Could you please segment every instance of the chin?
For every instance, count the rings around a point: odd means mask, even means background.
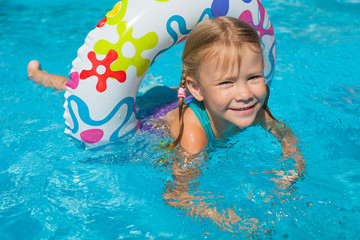
[[[237,121],[233,122],[234,124],[235,125],[240,128],[243,129],[248,127],[252,125],[253,125],[253,124],[255,120],[256,119],[252,118],[247,120]]]

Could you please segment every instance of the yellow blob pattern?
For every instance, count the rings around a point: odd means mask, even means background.
[[[127,4],[127,0],[122,1],[117,3],[112,11],[108,12],[106,24],[113,25],[118,24],[116,28],[119,36],[119,40],[116,44],[111,43],[106,40],[100,40],[95,44],[94,48],[94,52],[98,54],[106,55],[113,48],[119,55],[117,60],[110,67],[112,71],[121,71],[121,70],[126,72],[129,66],[134,65],[137,70],[137,76],[139,77],[143,75],[149,67],[151,62],[150,60],[145,58],[141,57],[142,52],[153,48],[157,45],[158,41],[158,35],[154,32],[150,32],[141,37],[137,39],[132,37],[133,27],[128,27],[126,21],[122,21],[125,13]],[[123,45],[127,42],[131,42],[135,49],[135,55],[129,58],[124,56],[122,52]]]
[[[119,2],[118,2],[111,11],[108,12],[106,16],[107,17],[107,21],[106,23],[110,25],[114,25],[122,21],[123,18],[125,14],[128,2],[128,0],[123,0]]]

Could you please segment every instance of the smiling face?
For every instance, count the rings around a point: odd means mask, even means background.
[[[189,77],[187,80],[189,89],[197,100],[202,101],[209,116],[212,127],[215,135],[220,136],[224,135],[234,127],[244,128],[253,124],[259,111],[260,111],[266,97],[266,86],[263,69],[264,68],[262,54],[249,44],[244,44],[241,50],[231,47],[227,49],[209,49],[209,51],[213,50],[211,56],[204,60],[197,75],[197,79]],[[240,57],[237,51],[241,51]],[[227,56],[225,59],[221,56]]]

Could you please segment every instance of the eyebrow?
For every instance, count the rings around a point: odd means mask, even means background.
[[[220,75],[216,80],[217,81],[228,80],[232,80],[234,81],[238,79],[238,75],[222,74],[224,75]]]
[[[230,67],[224,71],[221,71],[225,69],[219,69],[220,74],[217,80],[219,81],[224,80],[237,80],[239,78],[240,74],[240,69],[237,69],[237,72],[236,70],[235,72],[233,67]],[[235,73],[236,72],[236,75]]]
[[[217,79],[217,81],[226,80],[236,80],[238,79],[240,74],[236,75],[226,74],[222,75]],[[248,76],[252,76],[256,75],[265,76],[264,71],[255,71],[250,73],[249,72]]]
[[[259,75],[264,76],[264,74],[265,76],[264,71],[260,71],[262,72],[256,72],[248,74],[251,75]]]

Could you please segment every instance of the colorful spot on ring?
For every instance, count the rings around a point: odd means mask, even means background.
[[[150,66],[150,60],[142,57],[142,53],[146,50],[153,49],[157,45],[158,41],[158,35],[154,32],[150,32],[141,37],[137,39],[132,37],[133,27],[128,27],[126,22],[120,22],[117,27],[117,31],[119,36],[119,39],[117,43],[112,43],[106,40],[100,40],[95,44],[94,49],[95,53],[104,55],[109,51],[113,49],[119,54],[119,58],[113,63],[112,68],[115,71],[127,71],[128,67],[132,65],[136,67],[137,73],[137,77],[142,76]],[[124,44],[130,42],[135,49],[135,52],[132,57],[125,57],[123,52],[122,52]]]
[[[214,0],[211,6],[211,11],[213,16],[215,17],[224,16],[228,13],[229,7],[229,0],[224,0],[226,1],[220,0]]]
[[[104,134],[103,130],[99,129],[89,129],[91,130],[87,130],[80,133],[80,136],[83,141],[87,143],[95,143],[99,142],[102,138]]]
[[[107,20],[107,24],[111,25],[115,25],[122,21],[123,18],[125,14],[127,8],[128,0],[122,0],[115,5],[113,9],[106,14]]]
[[[70,88],[75,89],[78,87],[79,81],[79,76],[78,72],[73,72],[71,73],[70,73],[69,77],[69,81],[64,85]]]
[[[97,60],[95,52],[91,51],[88,54],[88,59],[91,61],[92,65],[92,69],[88,70],[83,70],[80,74],[80,80],[84,80],[92,76],[96,76],[98,78],[98,82],[96,86],[97,91],[100,92],[104,92],[107,88],[107,79],[110,78],[115,79],[121,83],[125,82],[126,78],[126,73],[123,71],[112,71],[110,66],[118,57],[118,55],[116,51],[112,49],[110,49],[106,56],[103,60]]]
[[[101,20],[100,20],[96,26],[96,27],[100,28],[104,26],[107,20],[107,18],[105,17]]]

